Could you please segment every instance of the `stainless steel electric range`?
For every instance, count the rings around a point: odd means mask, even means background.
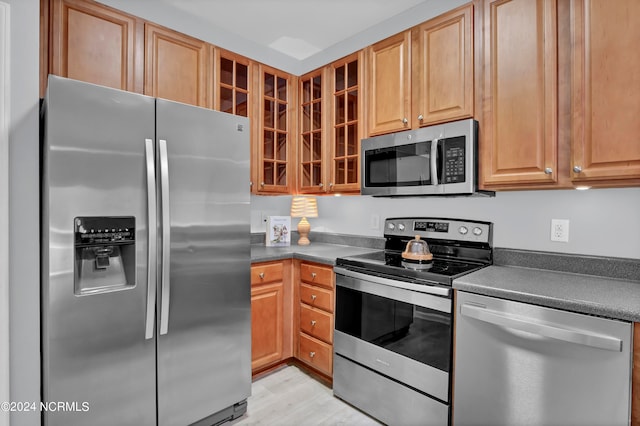
[[[450,423],[453,303],[451,283],[454,279],[492,264],[493,256],[491,223],[470,220],[423,218],[390,218],[385,221],[385,251],[337,259],[334,270],[336,274],[336,306],[335,311],[333,391],[335,395],[385,423],[396,424],[446,425]],[[434,259],[430,262],[412,262],[403,258],[402,253],[408,242],[417,236],[426,241]]]

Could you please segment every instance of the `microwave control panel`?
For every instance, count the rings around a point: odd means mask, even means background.
[[[444,151],[443,155],[444,171],[443,183],[457,183],[465,181],[465,139],[464,135],[459,137],[447,138],[443,141]]]

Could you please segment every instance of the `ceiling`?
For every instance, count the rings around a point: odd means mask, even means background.
[[[298,60],[303,60],[413,7],[426,0],[159,0],[162,2],[207,22],[214,27],[219,28],[255,43],[263,47],[272,49]]]

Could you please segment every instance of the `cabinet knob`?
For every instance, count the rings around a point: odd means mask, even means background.
[[[265,272],[261,272],[260,274],[259,272],[259,277],[262,279],[264,279],[265,274],[263,273]]]
[[[250,187],[254,186],[253,185],[253,183],[251,180],[250,182]]]
[[[544,173],[550,175],[548,174],[552,174],[552,168],[545,168]]]
[[[317,275],[315,272],[311,272],[311,275],[312,279],[315,279]]]
[[[579,166],[575,166],[574,165],[573,170],[576,173],[580,173],[582,172],[582,168]]]
[[[406,117],[402,119],[403,124],[407,124],[408,123],[408,119]]]
[[[311,297],[312,301],[315,301],[317,297],[315,294],[312,294]]]
[[[331,181],[329,184],[330,189],[332,186],[333,188],[333,184]]]
[[[323,187],[323,183],[320,183],[319,186],[321,189]]]
[[[417,118],[419,121],[423,121],[424,118],[422,114],[421,114],[420,115],[419,114]]]
[[[311,322],[310,320],[311,326],[315,326],[316,324],[316,320],[311,320]]]
[[[309,354],[310,358],[314,358],[315,356],[315,352],[311,351]]]

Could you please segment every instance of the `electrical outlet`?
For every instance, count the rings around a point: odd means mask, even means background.
[[[380,217],[378,214],[372,214],[370,220],[370,225],[371,229],[376,229],[376,231],[379,227]]]
[[[565,219],[552,219],[551,224],[551,241],[564,242],[569,242],[569,220]]]

